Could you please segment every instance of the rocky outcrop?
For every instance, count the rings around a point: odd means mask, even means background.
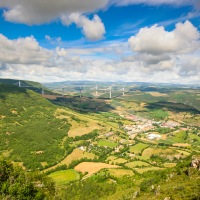
[[[191,167],[192,167],[199,170],[200,172],[200,158],[193,158],[191,163]]]

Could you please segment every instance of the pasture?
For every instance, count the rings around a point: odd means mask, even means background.
[[[126,169],[122,169],[118,168],[120,169],[116,168],[118,169],[108,169],[108,171],[110,174],[110,175],[119,178],[117,177],[130,176],[134,175],[134,172],[132,170]]]
[[[68,155],[65,159],[60,162],[61,165],[65,164],[68,165],[74,160],[79,160],[83,158],[85,158],[94,159],[95,155],[95,154],[87,152],[85,152],[79,149],[79,148],[75,148],[77,149],[74,149],[72,153]]]
[[[80,174],[74,170],[72,169],[68,169],[70,170],[63,170],[54,172],[49,175],[49,177],[53,179],[58,186],[64,185],[70,182],[76,181],[80,179]]]
[[[101,140],[99,141],[98,142],[99,147],[100,146],[104,146],[112,148],[115,148],[117,145],[117,143],[109,141],[110,140]]]
[[[153,167],[147,167],[145,168],[134,168],[137,172],[141,174],[148,171],[158,170],[162,170],[165,168]]]
[[[142,156],[145,156],[149,158],[149,160],[152,155],[163,157],[166,157],[164,158],[171,156],[169,157],[174,157],[176,155],[181,153],[178,152],[174,149],[163,149],[156,147],[158,148],[154,148],[150,147],[146,149],[145,149],[142,154]]]
[[[87,176],[89,176],[95,173],[96,173],[102,169],[117,168],[120,166],[107,164],[106,163],[92,162],[83,162],[79,164],[74,168],[74,169],[79,172],[83,173],[83,174],[87,173]]]
[[[169,168],[177,166],[176,165],[176,163],[164,163],[164,167]]]
[[[79,160],[83,158],[85,158],[94,159],[94,158],[96,155],[92,153],[86,152],[83,151],[78,148],[76,148],[76,150],[75,148],[71,154],[70,154],[59,163],[58,164],[53,166],[49,168],[44,170],[44,171],[48,171],[54,169],[59,166],[61,165],[65,165],[64,164],[68,166],[71,162],[75,160]]]
[[[130,152],[133,153],[137,154],[142,152],[143,150],[149,146],[149,145],[143,143],[139,143],[135,145],[130,147]]]
[[[141,167],[147,167],[151,165],[147,163],[142,161],[134,161],[132,162],[127,163],[124,165],[130,168]]]

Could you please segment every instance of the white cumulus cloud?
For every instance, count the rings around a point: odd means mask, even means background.
[[[163,26],[159,26],[155,25],[149,28],[147,27],[140,29],[139,33],[135,36],[132,36],[128,41],[132,50],[136,52],[146,53],[151,54],[175,53],[186,53],[191,52],[199,48],[200,43],[199,42],[200,34],[197,29],[197,28],[192,25],[189,21],[184,22],[186,23],[180,23],[176,24],[176,28],[173,31],[169,32],[165,30]]]
[[[76,12],[84,13],[89,12],[93,12],[99,9],[103,8],[108,4],[108,0],[97,0],[93,1],[89,0],[72,0],[74,1],[68,0],[14,0],[1,0],[0,3],[0,7],[6,9],[4,12],[4,16],[6,20],[13,22],[28,24],[40,24],[44,23],[49,22],[58,18],[63,14],[70,14]]]
[[[97,40],[102,39],[104,34],[105,34],[105,29],[104,25],[98,15],[94,15],[93,19],[91,20],[84,16],[79,14],[80,13],[72,13],[71,15],[67,16],[63,15],[61,18],[63,23],[64,24],[68,26],[71,23],[75,23],[78,27],[82,28],[82,31],[86,38],[93,41]]]
[[[126,61],[133,62],[137,61],[141,63],[143,67],[147,68],[147,72],[148,71],[155,74],[160,71],[170,72],[170,71],[175,73],[177,77],[195,77],[198,79],[200,75],[199,61],[200,60],[196,58],[199,56],[200,46],[200,34],[196,27],[195,27],[188,21],[182,23],[177,23],[175,29],[169,32],[165,30],[163,26],[159,26],[155,25],[151,27],[147,27],[141,28],[139,32],[134,36],[130,37],[128,41],[131,49],[133,51],[133,55],[123,59]]]
[[[0,34],[0,60],[2,63],[13,64],[35,64],[48,63],[48,61],[52,56],[52,52],[39,46],[39,44],[33,36],[24,38],[20,38],[15,40],[10,40],[4,36],[5,35]]]
[[[43,82],[74,80],[82,80],[84,76],[84,80],[113,81],[137,81],[160,82],[174,82],[197,83],[200,79],[200,72],[199,63],[200,53],[198,50],[194,52],[173,54],[173,53],[162,54],[158,55],[138,52],[127,58],[120,60],[119,55],[119,51],[115,53],[117,59],[111,59],[107,57],[110,51],[113,53],[112,58],[114,57],[114,49],[121,47],[126,53],[121,55],[125,56],[127,52],[131,53],[128,49],[127,45],[123,45],[121,41],[119,42],[113,41],[109,43],[98,43],[98,47],[92,46],[78,49],[78,47],[74,48],[57,48],[49,50],[40,46],[36,39],[33,36],[11,40],[0,34],[0,78],[6,78],[25,79]],[[47,40],[52,37],[46,36]],[[101,54],[100,58],[96,54]]]
[[[97,40],[103,38],[103,34],[105,33],[105,28],[100,18],[96,14],[92,20],[87,19],[83,14],[93,13],[98,10],[107,6],[109,0],[97,0],[93,1],[89,0],[72,0],[74,1],[68,0],[32,0],[0,0],[0,8],[4,9],[3,15],[6,20],[12,22],[26,24],[30,25],[48,23],[58,19],[63,21],[66,26],[68,18],[71,21],[68,23],[75,23],[82,28],[82,32],[88,39],[93,40]],[[79,13],[76,22],[74,16],[77,15],[72,13]]]

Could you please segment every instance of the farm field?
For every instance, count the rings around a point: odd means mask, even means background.
[[[72,162],[75,160],[79,160],[84,158],[93,159],[95,158],[95,154],[87,152],[85,152],[77,148],[73,150],[71,154],[70,154],[59,163],[58,164],[51,167],[43,171],[48,171],[54,169],[59,166],[63,165],[67,165],[67,166]]]
[[[83,162],[81,163],[74,168],[75,170],[84,174],[85,173],[87,173],[87,176],[89,176],[95,173],[96,173],[102,169],[117,168],[118,168],[120,167],[116,165],[112,165],[104,163],[87,162],[86,162]]]
[[[108,169],[107,171],[112,175],[110,176],[118,177],[129,176],[133,176],[134,174],[135,173],[131,170],[127,169]]]
[[[130,168],[144,167],[150,166],[150,164],[145,162],[139,161],[135,161],[127,163],[124,165]]]
[[[107,140],[100,140],[99,142],[98,140],[98,145],[101,146],[106,146],[112,148],[116,147],[117,145],[118,144]]]
[[[169,149],[165,148],[167,149],[155,148],[150,147],[146,149],[145,149],[142,154],[142,156],[146,156],[150,159],[153,155],[162,157],[172,159],[177,156],[185,156],[183,155],[175,150],[176,149]]]
[[[133,153],[138,154],[142,152],[143,150],[149,146],[148,144],[140,143],[139,143],[135,145],[130,147],[130,152]]]
[[[141,174],[146,172],[151,171],[164,170],[164,168],[156,167],[147,167],[145,168],[134,168],[137,172]]]
[[[78,181],[80,178],[80,174],[75,171],[76,170],[71,169],[69,170],[63,170],[55,172],[50,174],[49,177],[50,177],[55,181],[56,185],[60,186],[63,185],[64,185],[71,182]]]

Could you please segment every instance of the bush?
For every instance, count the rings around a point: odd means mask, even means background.
[[[1,161],[0,162],[0,198],[3,197],[7,199],[6,196],[10,199],[31,200],[35,200],[52,199],[55,193],[55,189],[54,184],[49,178],[42,174],[35,172],[28,173],[24,171],[18,166],[14,166],[11,162],[3,160]]]

